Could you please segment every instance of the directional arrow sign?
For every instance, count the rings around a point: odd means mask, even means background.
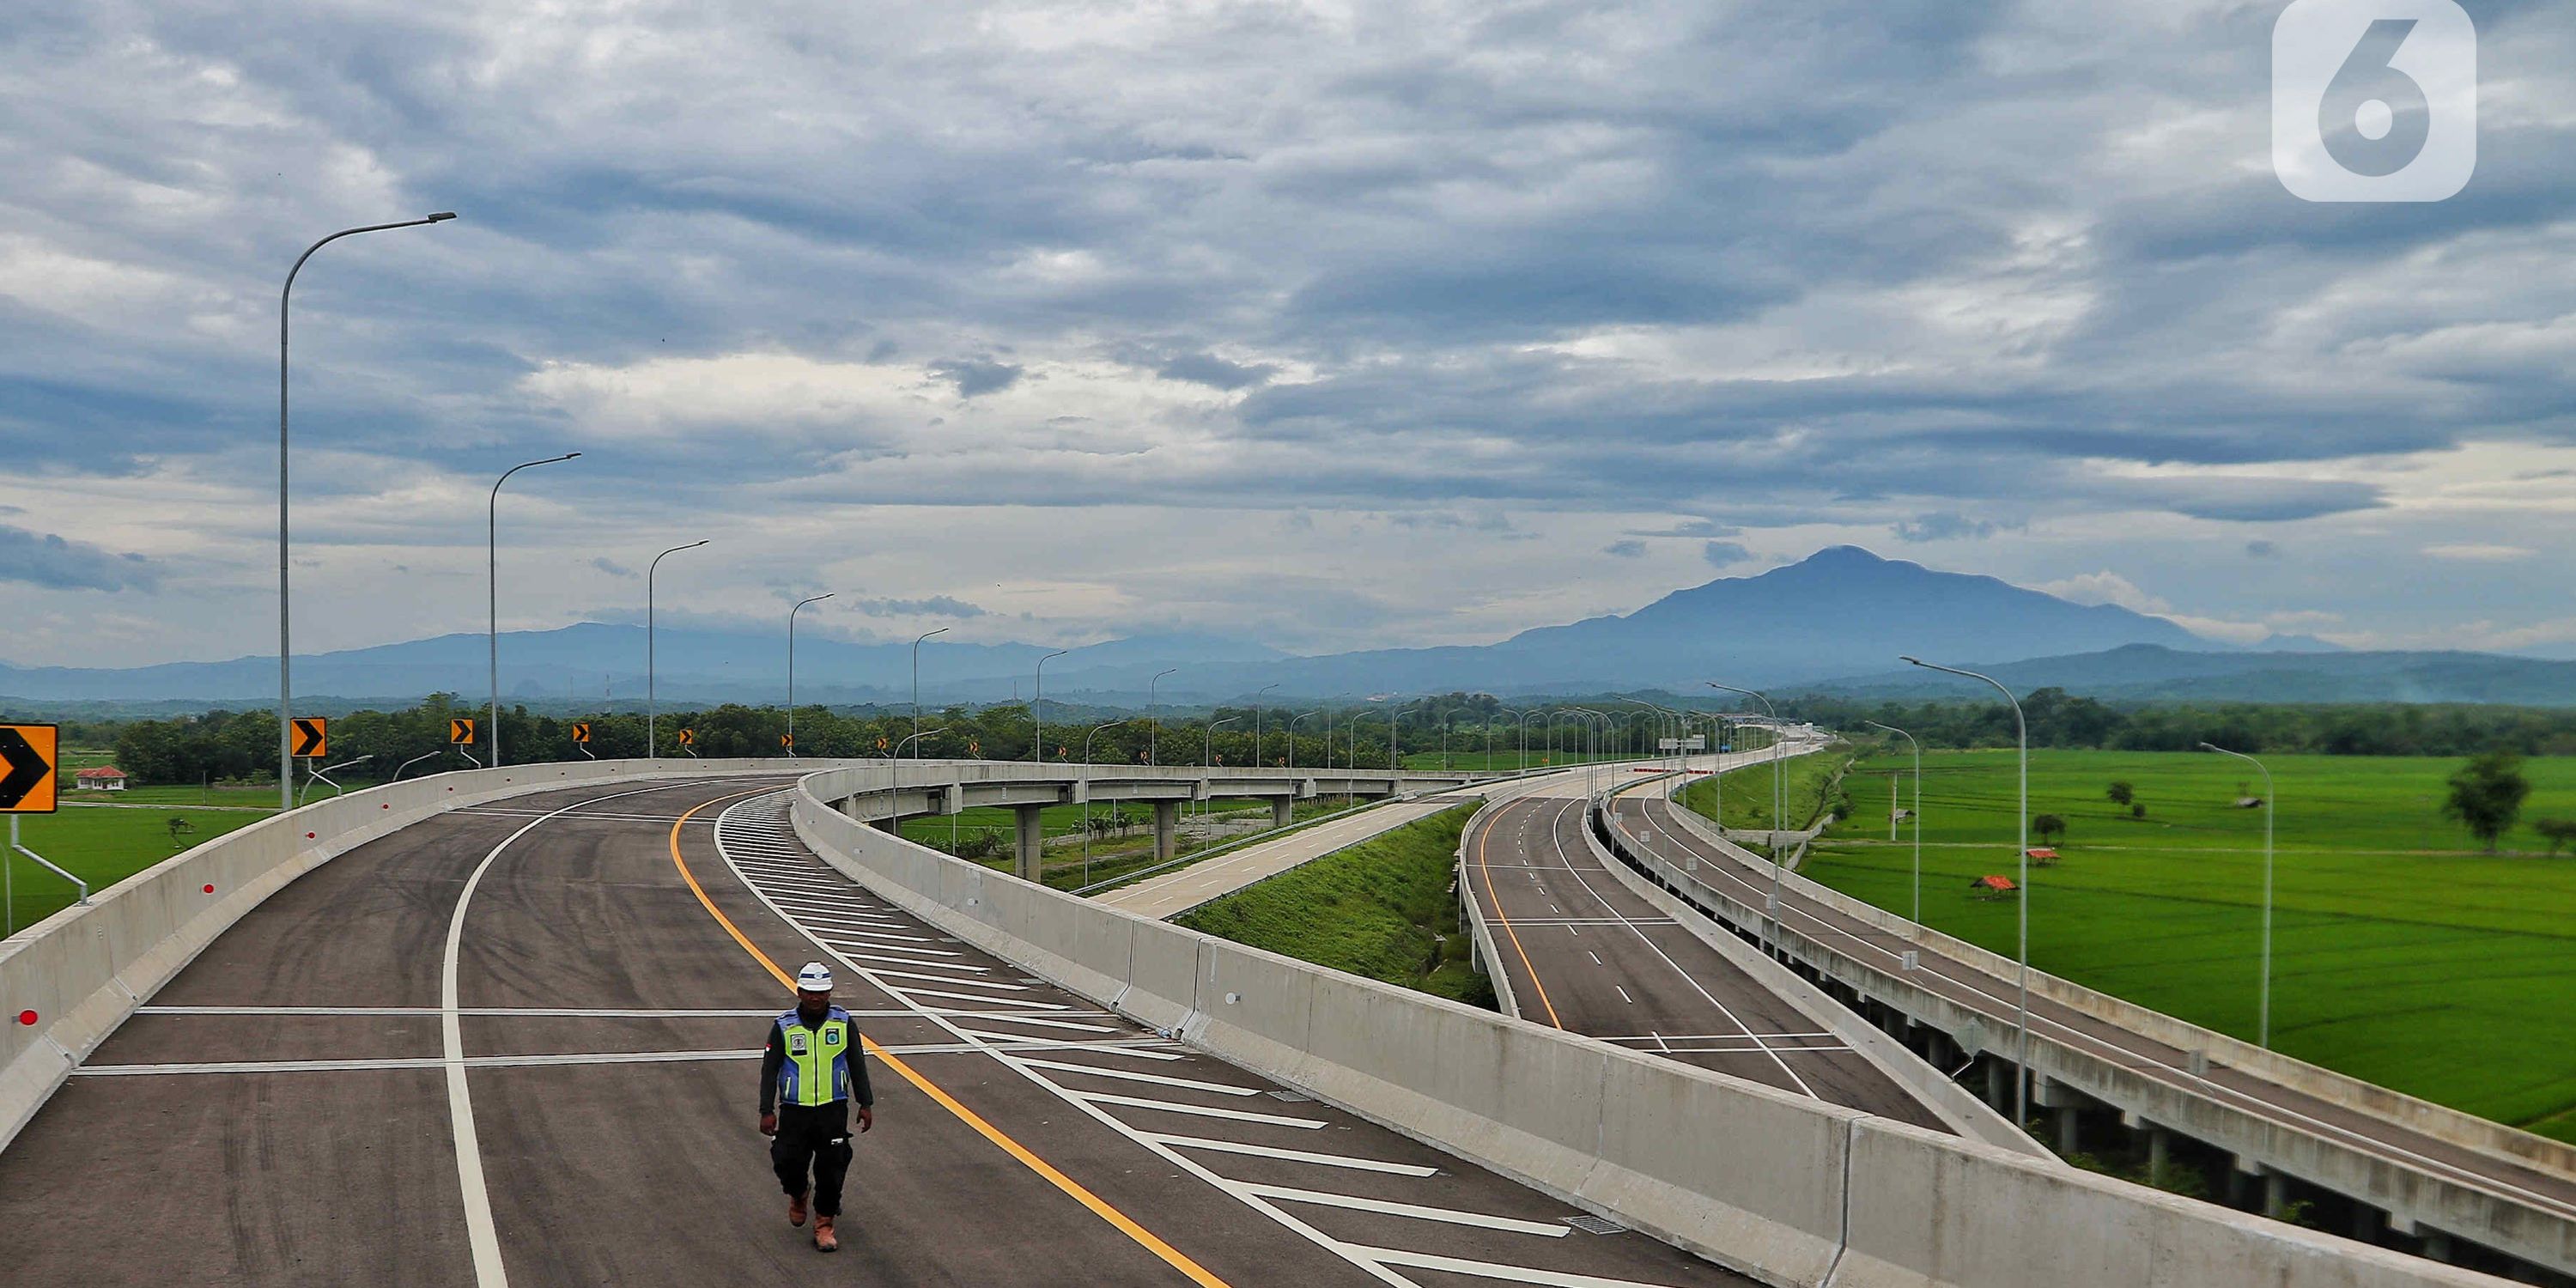
[[[591,740],[591,724],[587,722],[576,722],[571,726],[572,740],[577,744],[588,744]]]
[[[794,744],[792,735],[782,734],[780,740],[782,748],[792,749]]]
[[[689,729],[681,729],[678,735],[678,745],[685,747],[693,746],[695,740],[694,731]]]
[[[461,718],[452,718],[450,724],[451,728],[450,739],[452,745],[473,745],[476,740],[476,720]]]
[[[321,758],[327,755],[328,738],[327,731],[327,718],[296,718],[291,721],[292,737],[292,756],[299,758]]]
[[[49,724],[0,725],[0,813],[52,813],[56,811],[58,729]]]

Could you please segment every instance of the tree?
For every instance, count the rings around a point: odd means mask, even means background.
[[[2131,805],[2135,799],[2133,785],[2126,781],[2113,781],[2106,791],[2106,798],[2113,804],[2125,807]]]
[[[2576,842],[2576,820],[2556,819],[2540,819],[2533,822],[2534,829],[2549,843],[2549,854],[2554,857],[2561,848]]]
[[[2061,816],[2054,814],[2038,814],[2031,819],[2031,830],[2040,844],[2047,844],[2053,835],[2061,836],[2067,831],[2067,820]]]
[[[2490,854],[2496,850],[2498,838],[2513,825],[2531,786],[2520,770],[2521,757],[2511,750],[2499,749],[2475,757],[2449,778],[2449,796],[2443,805],[2443,815],[2462,823]]]

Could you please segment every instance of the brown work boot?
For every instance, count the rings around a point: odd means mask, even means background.
[[[818,1251],[826,1253],[836,1251],[839,1245],[834,1229],[835,1218],[830,1216],[819,1216],[816,1221],[813,1237],[814,1245]]]
[[[806,1196],[802,1194],[790,1196],[788,1207],[788,1218],[792,1226],[802,1227],[806,1221],[808,1209]]]

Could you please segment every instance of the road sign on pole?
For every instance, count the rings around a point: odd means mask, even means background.
[[[293,718],[292,723],[291,751],[295,758],[316,759],[328,756],[328,718],[310,718]]]
[[[57,808],[58,726],[51,724],[0,724],[0,813],[55,813]]]
[[[792,734],[781,734],[780,739],[781,749],[792,750],[794,745],[794,739]]]
[[[695,739],[693,730],[684,728],[678,733],[678,745],[683,748],[693,748]]]
[[[477,740],[477,721],[470,718],[450,718],[450,743],[457,746],[473,746]]]
[[[587,745],[591,740],[591,733],[592,725],[588,722],[576,722],[571,725],[571,738],[577,744]]]

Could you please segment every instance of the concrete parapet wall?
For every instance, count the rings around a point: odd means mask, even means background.
[[[454,772],[353,792],[272,817],[206,842],[93,894],[88,905],[70,907],[0,943],[0,1006],[9,1018],[0,1028],[0,1148],[6,1148],[78,1063],[220,934],[292,880],[349,850],[447,810],[570,786],[634,782],[684,774],[782,772],[780,761],[589,761]],[[37,1013],[33,1027],[16,1022],[23,1010]]]
[[[824,771],[803,782],[791,810],[796,830],[821,856],[880,896],[970,943],[1255,1072],[1772,1284],[1992,1288],[2260,1284],[2268,1288],[2465,1288],[2502,1282],[1818,1103],[1724,1075],[1270,954],[1003,876],[857,824],[830,807],[861,780],[851,771]]]

